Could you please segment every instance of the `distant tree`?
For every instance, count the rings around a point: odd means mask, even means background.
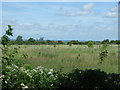
[[[44,41],[44,37],[40,37],[39,41],[42,42]]]
[[[120,40],[118,40],[117,39],[116,44],[120,44]]]
[[[16,41],[20,42],[23,41],[22,36],[17,36]]]
[[[93,47],[94,43],[93,41],[88,41],[88,47]]]
[[[22,36],[17,36],[15,43],[20,45],[24,43],[23,42]]]
[[[103,44],[109,44],[109,39],[105,39],[107,40],[103,40],[102,43]]]
[[[54,41],[50,40],[46,40],[46,43],[49,44],[54,44]]]
[[[79,44],[79,41],[77,40],[72,40],[71,43],[74,44]]]
[[[64,42],[60,40],[58,40],[57,43],[60,44],[64,44]]]
[[[110,39],[105,39],[107,40],[103,40],[102,43],[103,45],[102,46],[103,50],[107,48],[109,43],[110,43],[109,40]]]
[[[68,44],[79,44],[81,43],[77,40],[72,40],[69,42],[66,43]]]
[[[27,42],[29,43],[27,44],[35,44],[35,39],[31,38],[29,38]]]
[[[116,44],[116,40],[111,40],[110,43],[112,44]]]

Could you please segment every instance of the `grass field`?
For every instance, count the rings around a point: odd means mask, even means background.
[[[72,70],[73,68],[88,69],[100,69],[107,72],[113,73],[118,73],[118,46],[116,45],[109,45],[107,48],[108,52],[108,56],[104,60],[102,63],[103,64],[98,64],[100,60],[99,55],[102,49],[102,46],[98,45],[94,45],[94,47],[92,48],[88,48],[87,45],[71,45],[73,46],[65,45],[57,45],[57,47],[55,47],[52,45],[20,45],[19,54],[20,55],[16,57],[20,57],[23,53],[24,54],[29,56],[25,59],[26,63],[28,63],[35,67],[39,65],[49,69],[52,68],[61,69],[59,68],[63,69],[64,72],[68,72]],[[15,47],[17,46],[12,46]]]

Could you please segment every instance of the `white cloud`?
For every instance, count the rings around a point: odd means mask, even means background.
[[[114,18],[118,16],[118,9],[119,8],[115,7],[113,8],[108,12],[107,12],[105,16],[110,18]]]
[[[59,13],[59,15],[66,16],[80,16],[87,15],[91,13],[94,6],[94,3],[89,3],[85,5],[81,8],[81,9],[75,12],[71,13],[67,10],[62,11],[64,12]],[[62,10],[63,10],[63,9],[62,8]]]

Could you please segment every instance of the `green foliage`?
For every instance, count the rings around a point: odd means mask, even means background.
[[[6,30],[5,36],[4,34],[1,38],[3,47],[5,47],[7,44],[8,46],[8,44],[10,40],[8,36],[13,36],[12,30],[14,29],[10,27],[12,26],[8,25],[8,30]]]
[[[105,39],[107,40],[103,40],[102,43],[103,44],[109,44],[109,39]]]
[[[93,47],[94,43],[93,41],[88,41],[88,47]]]
[[[108,49],[107,48],[109,45],[105,43],[102,45],[102,50]]]
[[[54,48],[57,47],[56,43],[55,45],[54,43]]]
[[[28,56],[27,54],[22,54],[22,56],[25,60]]]
[[[12,30],[14,29],[10,26],[12,25],[8,25],[8,31],[7,29],[5,35],[12,36],[13,36]]]
[[[104,59],[108,56],[108,52],[109,51],[105,50],[99,53],[100,63],[102,63]]]
[[[79,43],[79,41],[77,40],[72,40],[66,44],[73,44],[78,45]]]
[[[3,35],[1,39],[2,41],[2,45],[5,47],[6,44],[7,46],[10,40],[8,36],[4,35]]]
[[[61,71],[57,71],[53,69],[48,70],[43,67],[39,66],[38,67],[34,69],[35,68],[28,69],[30,68],[20,67],[17,66],[13,64],[12,63],[11,67],[7,66],[6,68],[6,72],[2,72],[5,73],[2,75],[3,85],[3,89],[5,89],[9,87],[9,89],[39,89],[44,90],[48,89],[53,90],[64,88],[84,88],[93,90],[97,88],[98,89],[104,88],[118,90],[118,89],[120,86],[120,74],[113,74],[115,73],[110,74],[110,73],[108,74],[104,72],[99,70],[99,69],[92,70],[90,69],[86,70],[74,69],[72,72],[68,73],[64,73]]]
[[[31,38],[29,38],[27,42],[29,43],[27,44],[34,44],[35,43],[35,39]]]
[[[17,36],[16,41],[20,42],[23,41],[22,36]]]
[[[72,71],[72,72],[60,75],[62,74],[59,74],[58,77],[59,82],[58,87],[61,88],[72,88],[76,89],[74,88],[79,89],[77,88],[81,89],[79,88],[84,89],[88,89],[92,90],[99,89],[97,90],[106,89],[104,88],[108,89],[112,89],[116,90],[120,87],[120,83],[117,82],[120,82],[120,74],[108,74],[102,71],[101,71],[98,69],[92,70],[90,69],[86,70],[88,69],[84,70],[76,69]],[[113,80],[114,82],[111,81]]]
[[[68,43],[71,48],[72,44],[72,43],[70,42]]]
[[[64,44],[64,42],[59,40],[58,39],[57,44]]]
[[[19,45],[22,45],[24,43],[23,40],[22,36],[17,36],[15,43]]]

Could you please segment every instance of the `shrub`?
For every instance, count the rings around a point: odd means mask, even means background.
[[[94,43],[93,41],[88,41],[88,47],[93,47]]]

